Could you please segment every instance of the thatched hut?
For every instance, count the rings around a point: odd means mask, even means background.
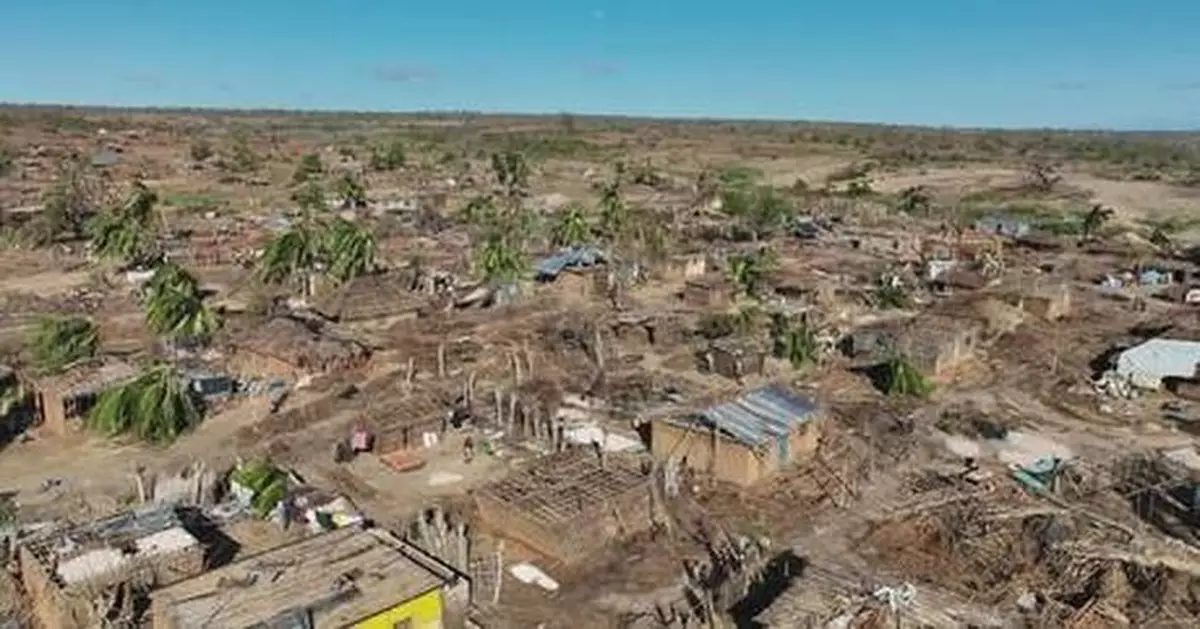
[[[398,275],[379,274],[360,277],[334,289],[314,303],[315,310],[323,316],[335,321],[350,322],[386,319],[391,322],[417,317],[422,301],[419,296],[406,290],[405,280]]]
[[[332,333],[325,327],[309,321],[284,316],[269,319],[265,324],[256,326],[235,338],[230,344],[231,364],[235,372],[251,375],[269,375],[290,378],[356,369],[363,366],[370,359],[370,349],[359,341]]]

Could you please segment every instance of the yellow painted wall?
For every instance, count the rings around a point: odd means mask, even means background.
[[[355,629],[395,629],[398,624],[407,620],[410,624],[404,629],[443,629],[442,621],[443,605],[441,589],[435,589],[425,594],[400,604],[362,621],[355,625]]]

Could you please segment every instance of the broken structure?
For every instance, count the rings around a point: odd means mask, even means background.
[[[51,434],[64,434],[67,429],[67,421],[84,416],[96,402],[100,394],[107,389],[135,379],[137,373],[134,367],[120,360],[109,358],[99,358],[94,360],[77,364],[60,374],[37,379],[32,382],[34,413],[40,419],[44,430]]]
[[[174,506],[165,505],[131,511],[76,527],[35,537],[22,543],[18,552],[22,580],[36,616],[44,627],[51,629],[89,629],[100,626],[102,617],[134,618],[138,598],[155,587],[200,574],[204,569],[205,547],[181,520]]]
[[[1166,380],[1194,381],[1198,378],[1197,367],[1200,363],[1200,342],[1194,341],[1154,338],[1125,350],[1118,355],[1115,362],[1115,370],[1117,374],[1139,388],[1154,390],[1160,389]]]
[[[249,629],[256,627],[306,627],[312,629],[339,629],[351,627],[410,627],[414,629],[453,626],[452,620],[464,613],[470,595],[468,579],[431,555],[385,531],[346,528],[300,540],[253,556],[158,591],[153,595],[152,615],[154,629],[200,629],[204,628]]]
[[[359,277],[333,290],[315,303],[314,309],[323,316],[337,322],[355,322],[381,320],[390,323],[405,319],[412,319],[418,316],[422,302],[419,296],[406,290],[402,279],[396,275],[376,274]]]
[[[309,375],[348,371],[362,367],[370,358],[370,349],[355,340],[336,336],[314,323],[290,317],[273,317],[266,323],[246,332],[232,344],[232,355],[230,361],[238,373],[281,377],[294,379]]]
[[[524,469],[479,490],[475,496],[481,522],[485,527],[564,564],[576,562],[617,540],[647,529],[651,526],[651,476],[645,472],[638,457],[616,454],[594,453],[584,447],[562,451],[540,459]]]

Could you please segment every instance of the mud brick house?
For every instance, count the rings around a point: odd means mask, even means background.
[[[110,357],[76,364],[60,374],[34,379],[31,383],[34,411],[45,432],[56,435],[64,434],[68,429],[68,421],[84,416],[96,402],[100,393],[109,388],[134,379],[137,375],[136,369],[127,363]]]
[[[377,274],[359,277],[335,289],[316,301],[315,310],[323,316],[337,322],[355,322],[378,321],[384,325],[418,317],[422,301],[421,297],[404,289],[408,281],[399,274]]]
[[[110,601],[125,600],[122,614],[134,614],[132,598],[135,593],[200,574],[204,570],[205,545],[184,524],[173,506],[167,505],[130,511],[82,525],[36,536],[22,542],[17,551],[22,582],[37,620],[47,629],[90,629],[101,626],[100,615],[108,611],[97,609],[97,602],[107,609]]]
[[[370,349],[358,341],[333,334],[318,324],[289,317],[273,317],[264,324],[241,331],[230,344],[230,364],[235,373],[259,376],[273,376],[291,379],[328,373],[350,371],[364,366],[370,358]]]
[[[728,338],[724,338],[711,342],[705,354],[705,361],[710,371],[728,378],[738,379],[751,375],[761,375],[763,371],[766,353],[764,349],[756,344],[740,340]]]
[[[751,485],[794,463],[812,455],[818,447],[820,436],[820,410],[814,400],[773,385],[747,393],[736,399],[688,416],[655,418],[651,423],[651,450],[655,458],[662,460],[673,459],[690,469],[710,474],[720,480],[744,486]]]
[[[267,551],[154,592],[151,608],[152,629],[252,629],[265,627],[395,629],[449,629],[460,626],[471,596],[469,579],[417,547],[385,531],[346,528],[307,538]]]
[[[1027,287],[1019,294],[1014,296],[1013,300],[1026,312],[1033,316],[1049,321],[1055,321],[1066,317],[1070,312],[1072,304],[1070,286],[1065,282],[1055,282],[1053,283],[1040,283]]]
[[[898,350],[918,369],[928,377],[943,378],[950,374],[973,355],[982,342],[984,327],[978,320],[929,313],[912,320],[899,335],[896,345]]]
[[[729,301],[734,289],[723,275],[713,273],[687,280],[680,294],[680,298],[689,306],[704,308],[723,304]]]
[[[648,529],[651,524],[651,476],[643,458],[630,455],[606,454],[602,458],[587,448],[575,448],[543,457],[524,469],[478,490],[474,496],[480,519],[485,528],[564,564],[576,563],[613,542]]]

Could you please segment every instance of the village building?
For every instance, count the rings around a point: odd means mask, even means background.
[[[749,376],[763,374],[766,352],[762,347],[755,343],[745,340],[727,337],[712,341],[704,354],[705,361],[708,371],[736,380]]]
[[[392,629],[399,626],[414,629],[439,629],[456,626],[471,598],[468,578],[414,545],[382,530],[344,528],[284,545],[156,591],[151,605],[152,629],[251,629],[261,627],[303,627],[311,629]]]
[[[729,301],[733,293],[733,287],[725,276],[715,273],[708,274],[687,280],[679,296],[686,305],[699,308],[707,308],[724,304]]]
[[[1064,282],[1046,282],[1037,284],[1024,290],[1014,298],[1021,309],[1033,316],[1048,321],[1057,321],[1069,315],[1071,309],[1072,299],[1069,283]]]
[[[113,614],[112,607],[119,607],[116,616],[132,619],[136,614],[134,598],[140,593],[162,585],[200,574],[205,568],[206,545],[183,522],[173,506],[156,506],[127,512],[64,530],[41,534],[21,542],[17,552],[21,578],[36,618],[46,629],[90,629],[101,626],[101,616]]]
[[[1175,380],[1177,384],[1194,383],[1200,376],[1200,342],[1188,340],[1180,340],[1164,338],[1154,338],[1123,351],[1116,356],[1115,367],[1117,374],[1138,388],[1153,390],[1158,390]]]
[[[390,325],[402,320],[416,319],[419,315],[424,300],[418,295],[405,289],[405,279],[396,275],[376,274],[359,277],[333,289],[315,301],[314,310],[328,319],[342,323],[377,322],[383,325]]]
[[[82,417],[93,407],[103,391],[132,380],[138,375],[136,369],[128,363],[109,357],[103,357],[73,365],[62,373],[34,379],[30,382],[35,421],[39,421],[44,432],[54,435],[64,435],[69,429],[69,421]]]
[[[994,295],[986,294],[973,294],[944,302],[910,320],[896,339],[895,349],[927,377],[940,380],[948,378],[962,365],[977,354],[978,350],[991,341],[1014,330],[1024,322],[1026,314],[1019,306]]]
[[[734,400],[714,406],[698,413],[682,417],[666,416],[651,420],[651,451],[656,459],[677,461],[684,467],[711,475],[716,479],[744,486],[751,485],[814,454],[818,447],[820,436],[820,409],[812,399],[773,385],[744,394]]]
[[[284,316],[270,318],[265,324],[243,331],[230,344],[229,365],[234,373],[258,376],[271,376],[293,379],[330,373],[350,371],[363,367],[370,358],[370,349],[358,341],[333,334],[317,323]]]
[[[573,448],[544,457],[522,470],[476,491],[475,500],[482,525],[502,537],[510,539],[551,559],[566,564],[576,563],[615,541],[648,529],[651,525],[652,477],[642,465],[644,459],[632,455],[593,452],[590,448]]]

